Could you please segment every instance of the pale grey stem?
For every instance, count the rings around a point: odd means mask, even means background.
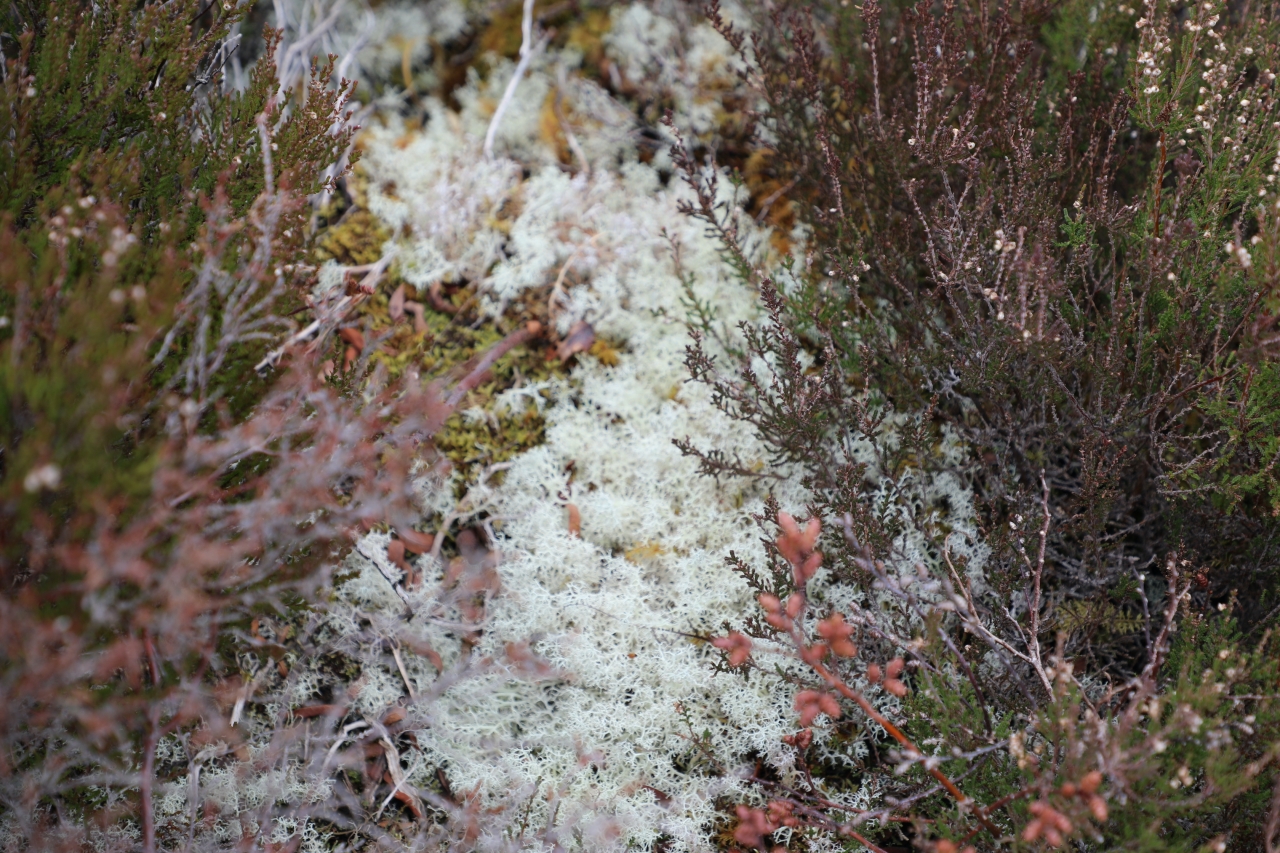
[[[527,70],[532,57],[546,45],[549,37],[543,36],[535,46],[533,39],[533,12],[534,0],[524,0],[524,10],[522,28],[522,41],[519,60],[502,98],[492,118],[485,137],[483,152],[487,160],[493,157],[493,145],[500,122],[513,97],[519,82]]]

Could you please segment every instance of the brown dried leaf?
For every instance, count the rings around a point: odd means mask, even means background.
[[[593,327],[585,321],[580,321],[570,331],[564,340],[557,346],[556,353],[557,358],[563,363],[575,354],[589,350],[595,341],[595,335]]]
[[[397,322],[403,317],[405,313],[406,293],[404,284],[402,282],[395,290],[390,298],[388,307],[390,318],[393,322]]]
[[[423,305],[414,301],[406,301],[403,307],[405,312],[413,316],[413,322],[415,333],[420,334],[424,334],[429,330],[425,318],[425,310]]]

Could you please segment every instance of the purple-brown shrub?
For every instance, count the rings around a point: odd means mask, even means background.
[[[743,673],[784,651],[813,670],[796,695],[802,729],[824,714],[849,747],[842,763],[794,738],[803,772],[788,780],[757,773],[763,795],[785,805],[797,827],[754,812],[742,831],[758,847],[845,834],[874,850],[908,841],[923,849],[1076,843],[1083,849],[1271,849],[1277,842],[1276,604],[1280,371],[1274,340],[1278,127],[1276,10],[1269,4],[960,3],[783,4],[749,37],[718,21],[751,67],[742,77],[764,104],[754,116],[776,186],[784,187],[814,230],[808,249],[777,282],[743,268],[760,285],[767,322],[742,328],[748,345],[740,363],[718,363],[701,344],[715,324],[699,321],[687,364],[728,413],[753,426],[781,462],[805,466],[825,558],[814,580],[780,543],[771,574],[736,565],[761,594],[762,615],[728,650]],[[956,532],[954,495],[918,501],[912,483],[951,470],[976,494],[977,536]],[[734,249],[733,212],[719,207],[692,153],[673,152],[700,197],[690,208]],[[862,658],[832,658],[808,627],[840,616]],[[805,587],[860,586],[867,603],[833,610]],[[682,444],[711,475],[749,475],[713,450]],[[838,798],[851,790],[874,791],[879,805],[855,810]],[[765,531],[795,527],[773,508],[758,520]],[[818,702],[838,693],[839,721]]]

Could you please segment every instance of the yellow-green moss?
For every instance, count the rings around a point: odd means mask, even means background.
[[[459,490],[465,490],[465,484],[472,483],[484,468],[513,459],[519,454],[544,442],[546,421],[531,403],[524,411],[504,411],[482,419],[474,419],[463,413],[454,414],[435,437],[436,447],[451,461],[462,476],[459,485]],[[501,472],[495,472],[492,482],[501,482]]]
[[[349,211],[336,223],[321,234],[316,241],[315,255],[319,261],[334,260],[343,265],[358,265],[374,263],[380,259],[383,245],[391,236],[390,230],[367,210],[354,209]]]

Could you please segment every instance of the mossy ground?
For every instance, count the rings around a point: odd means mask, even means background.
[[[368,359],[396,377],[413,368],[427,381],[448,374],[497,344],[508,332],[532,320],[548,326],[552,280],[531,291],[500,318],[483,317],[476,309],[478,282],[442,281],[439,294],[451,308],[439,311],[427,296],[402,280],[393,264],[376,292],[359,306],[355,318],[373,347]],[[554,357],[555,342],[541,341],[542,346],[517,348],[496,362],[488,379],[471,392],[434,441],[461,474],[461,491],[481,472],[543,442],[545,423],[532,402],[523,411],[497,410],[492,403],[504,392],[523,383],[568,375],[577,358],[590,358],[609,366],[617,364],[619,344],[598,338],[585,353],[563,361]],[[714,144],[725,163],[739,168],[749,196],[748,210],[772,228],[771,244],[777,258],[792,251],[791,234],[798,220],[788,187],[772,167],[773,150],[751,144],[743,103],[716,90],[701,96],[721,102]],[[607,87],[616,98],[632,107],[641,126],[652,123],[669,103],[662,93],[646,91],[637,82],[618,80],[604,46],[613,21],[608,6],[566,4],[564,8],[536,9],[540,24],[552,35],[548,51],[570,51],[583,57],[578,73]],[[472,69],[485,80],[493,57],[516,58],[520,50],[522,3],[505,3],[473,30],[451,43],[435,45],[429,62],[436,72],[431,91],[415,91],[407,107],[412,113],[419,94],[431,94],[449,103],[451,94]],[[317,260],[357,266],[377,262],[392,231],[362,205],[368,178],[358,167],[347,183],[348,195],[322,213],[315,243]],[[563,125],[572,107],[547,96],[539,126],[539,135],[566,168],[577,166]],[[392,321],[389,303],[400,286],[406,299],[423,305],[423,324],[416,328],[410,316]],[[508,228],[521,211],[518,189],[497,213],[493,225]],[[421,79],[416,68],[406,68],[406,81]],[[652,159],[652,149],[640,150],[642,162]],[[700,151],[709,140],[694,140]]]

